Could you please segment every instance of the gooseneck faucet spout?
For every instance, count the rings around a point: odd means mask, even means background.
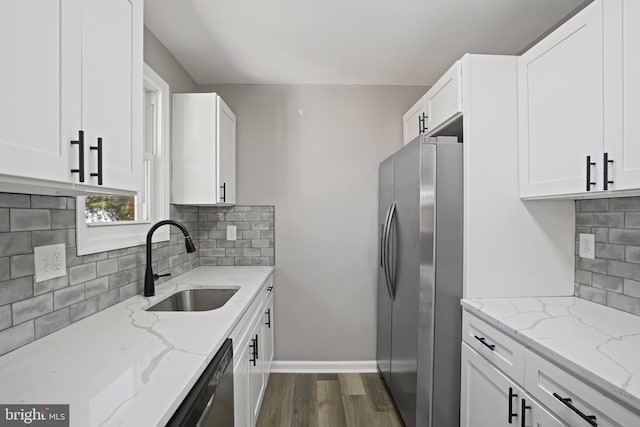
[[[187,253],[191,253],[195,252],[196,248],[186,227],[182,224],[172,220],[163,220],[153,225],[148,231],[146,239],[146,267],[144,287],[144,297],[155,296],[155,287],[154,283],[158,278],[170,275],[170,273],[168,274],[159,275],[154,273],[152,267],[152,237],[154,232],[160,227],[164,225],[171,225],[175,226],[181,230],[185,238],[185,244]]]

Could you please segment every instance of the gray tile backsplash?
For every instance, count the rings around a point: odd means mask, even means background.
[[[82,256],[76,256],[75,209],[75,198],[18,194],[0,193],[0,355],[47,335],[133,296],[142,291],[145,268],[145,246],[139,246]],[[170,273],[174,277],[200,265],[275,265],[274,232],[274,206],[242,206],[224,207],[171,205],[171,218],[184,224],[188,229],[198,250],[192,254],[186,253],[181,232],[172,226],[170,241],[153,245],[153,269],[159,273]],[[36,283],[34,279],[33,247],[64,242],[66,246],[67,276]],[[237,241],[226,241],[226,229],[229,224],[237,226]],[[162,277],[159,282],[170,280]]]
[[[576,252],[575,295],[605,305],[640,316],[640,197],[576,201]],[[595,259],[580,258],[578,242],[580,233],[595,233]]]
[[[146,261],[144,245],[83,256],[76,256],[75,220],[75,198],[0,193],[0,355],[33,341],[141,292]],[[187,254],[180,231],[172,227],[170,241],[154,244],[153,258],[155,270],[160,273],[170,272],[174,276],[181,274],[199,265],[200,259],[198,253]],[[33,247],[64,242],[66,246],[67,275],[35,284],[34,273]],[[197,247],[198,225],[198,206],[171,206],[171,218],[184,223],[195,238]]]
[[[213,265],[223,266],[227,265],[248,266],[252,265],[263,266],[273,266],[275,261],[274,212],[274,206],[244,206],[222,207],[208,207],[200,206],[198,217],[199,223],[200,261],[201,265]],[[226,230],[229,225],[235,225],[237,230],[237,241],[226,241]]]

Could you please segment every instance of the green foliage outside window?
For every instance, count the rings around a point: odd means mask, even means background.
[[[134,197],[130,196],[89,196],[85,198],[85,220],[90,223],[97,222],[130,221],[135,220],[135,206]]]

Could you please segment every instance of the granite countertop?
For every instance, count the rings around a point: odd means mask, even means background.
[[[146,426],[165,425],[254,299],[272,271],[273,267],[199,267],[156,287],[156,296],[149,298],[138,295],[21,348],[0,357],[0,401],[4,404],[18,403],[35,404],[70,404],[71,426]],[[238,292],[221,308],[206,312],[148,312],[144,309],[183,288],[239,286]]]
[[[539,298],[514,298],[462,299],[462,304],[465,309],[502,330],[513,335],[526,346],[569,370],[630,406],[640,410],[640,365],[639,361],[640,349],[640,317],[575,297],[543,297]]]

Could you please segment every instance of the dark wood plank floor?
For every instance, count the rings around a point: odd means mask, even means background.
[[[403,425],[378,374],[364,374],[351,373],[347,374],[271,374],[256,427],[402,427]]]

